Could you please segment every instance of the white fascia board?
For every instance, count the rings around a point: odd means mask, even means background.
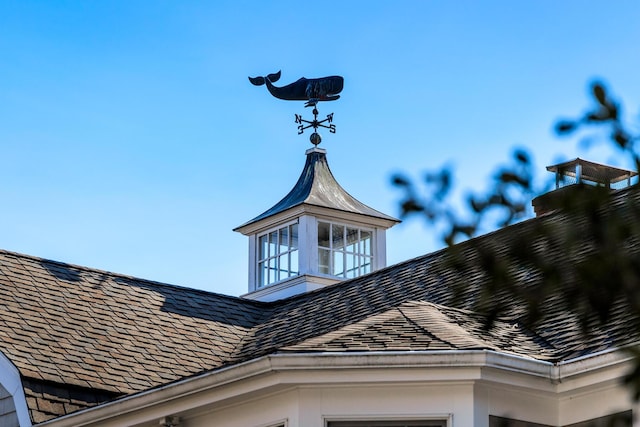
[[[330,220],[337,221],[347,222],[366,227],[378,227],[384,229],[388,229],[401,221],[397,220],[391,220],[335,209],[303,203],[271,216],[264,218],[260,220],[234,229],[236,231],[246,235],[257,234],[293,220],[298,217],[305,214],[322,217]]]
[[[635,358],[627,349],[633,346],[625,346],[625,347],[610,349],[604,351],[558,363],[557,368],[559,372],[559,379],[564,379],[587,372],[620,364],[631,361]]]
[[[339,352],[282,354],[270,355],[149,390],[39,424],[44,427],[80,427],[108,421],[118,416],[157,408],[158,414],[151,416],[149,412],[145,417],[151,419],[161,413],[161,406],[204,393],[224,390],[224,386],[233,385],[235,389],[233,395],[222,392],[213,399],[211,394],[192,399],[180,407],[181,411],[191,410],[205,404],[275,386],[288,385],[347,384],[352,385],[355,379],[363,382],[392,383],[412,381],[472,383],[484,379],[482,372],[484,368],[507,371],[556,383],[562,374],[574,372],[586,375],[592,370],[600,371],[604,362],[609,369],[628,362],[628,358],[610,353],[596,355],[585,365],[587,358],[563,363],[561,367],[552,363],[514,355],[485,350],[448,350],[444,351],[415,351],[344,353]],[[346,376],[342,373],[347,369],[360,374]],[[418,369],[424,370],[423,376],[416,378],[415,374]],[[328,375],[333,371],[338,375]],[[572,365],[579,362],[580,366]]]
[[[593,355],[578,358],[568,361],[559,363],[555,368],[555,372],[554,376],[558,384],[557,389],[559,393],[568,392],[572,392],[577,389],[605,383],[620,384],[622,379],[631,371],[634,361],[634,356],[624,348],[619,349],[607,350]]]
[[[334,276],[325,275],[327,276],[304,274],[288,278],[283,280],[260,288],[239,296],[243,298],[262,301],[273,301],[282,299],[338,283],[342,281]]]
[[[0,351],[0,384],[11,394],[16,411],[20,427],[31,427],[32,425],[28,409],[19,371],[11,361]]]

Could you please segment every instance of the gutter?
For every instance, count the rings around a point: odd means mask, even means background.
[[[566,378],[588,373],[628,362],[632,357],[618,349],[606,351],[556,364],[550,362],[487,350],[403,351],[393,352],[342,352],[275,354],[265,356],[235,365],[212,371],[128,396],[90,408],[85,409],[36,425],[40,427],[79,427],[110,420],[116,417],[154,407],[200,393],[212,390],[246,379],[255,378],[267,374],[301,371],[336,370],[352,369],[363,370],[381,369],[442,368],[492,368],[548,380],[555,384]],[[482,377],[475,377],[468,380],[478,380]]]

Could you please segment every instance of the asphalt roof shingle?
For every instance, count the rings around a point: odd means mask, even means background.
[[[608,326],[585,337],[576,318],[564,311],[556,298],[542,302],[548,316],[532,330],[522,325],[523,308],[506,294],[497,292],[493,298],[509,307],[488,331],[483,317],[471,311],[487,283],[473,245],[490,244],[500,253],[501,244],[540,224],[551,223],[561,227],[576,227],[576,221],[560,214],[536,218],[486,235],[457,246],[464,261],[461,270],[453,270],[444,250],[420,257],[336,285],[272,303],[263,303],[159,283],[0,250],[0,351],[15,364],[21,375],[33,421],[39,422],[124,395],[139,392],[207,371],[276,352],[440,350],[465,349],[487,349],[556,362],[638,340],[636,329],[630,331],[625,302],[617,303]],[[575,256],[566,256],[544,242],[532,241],[527,249],[556,260],[559,264],[576,262]],[[540,273],[521,268],[516,273],[523,289],[541,279]],[[457,298],[452,284],[461,280],[466,284],[464,296]]]

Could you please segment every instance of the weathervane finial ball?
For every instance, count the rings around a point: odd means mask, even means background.
[[[314,145],[316,146],[321,143],[321,135],[316,132],[315,132],[310,135],[310,142]]]

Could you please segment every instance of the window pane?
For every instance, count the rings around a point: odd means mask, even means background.
[[[319,272],[325,274],[330,274],[330,251],[327,249],[319,249],[318,254]]]
[[[258,285],[260,286],[264,286],[268,284],[268,271],[266,262],[261,262],[260,264],[259,262],[258,272],[259,276],[258,281]]]
[[[273,232],[269,233],[269,257],[274,257],[277,253],[276,251],[277,247],[277,234],[278,236],[277,230]]]
[[[284,227],[279,230],[279,253],[283,253],[288,251],[289,250],[288,246],[289,244],[288,227]]]
[[[297,275],[299,270],[298,269],[298,252],[297,250],[293,250],[290,254],[290,276]]]
[[[268,257],[267,234],[259,237],[259,260],[263,260]]]
[[[268,260],[269,270],[269,279],[268,283],[273,283],[277,280],[276,275],[276,264],[277,258],[272,258]]]
[[[357,276],[357,265],[356,260],[358,256],[359,255],[346,253],[346,258],[347,262],[346,269],[346,277],[349,278],[353,278]]]
[[[257,286],[259,287],[272,284],[298,274],[299,267],[298,250],[298,224],[292,224],[280,228],[258,237],[257,272]]]
[[[330,224],[322,222],[318,222],[318,246],[328,248],[330,247]]]
[[[358,250],[358,229],[354,228],[347,227],[347,249],[345,249],[349,252],[356,253]]]
[[[344,277],[344,265],[343,252],[335,251],[337,252],[333,252],[334,256],[333,257],[333,275],[338,276]]]
[[[297,249],[298,247],[298,224],[292,224],[290,227],[290,243],[291,249]]]
[[[365,255],[371,256],[371,233],[368,231],[361,230],[361,243],[362,247],[361,249],[361,253]]]
[[[319,273],[328,274],[340,277],[353,278],[372,271],[373,250],[372,243],[372,232],[363,230],[357,227],[318,221]]]
[[[371,259],[370,257],[362,256],[361,259],[362,264],[361,267],[361,274],[366,274],[371,272]]]
[[[335,250],[339,250],[343,248],[344,246],[344,229],[345,227],[341,225],[337,225],[333,224],[332,227],[332,237],[333,247],[331,247]]]
[[[279,257],[279,280],[289,277],[289,270],[288,253],[285,253]]]

